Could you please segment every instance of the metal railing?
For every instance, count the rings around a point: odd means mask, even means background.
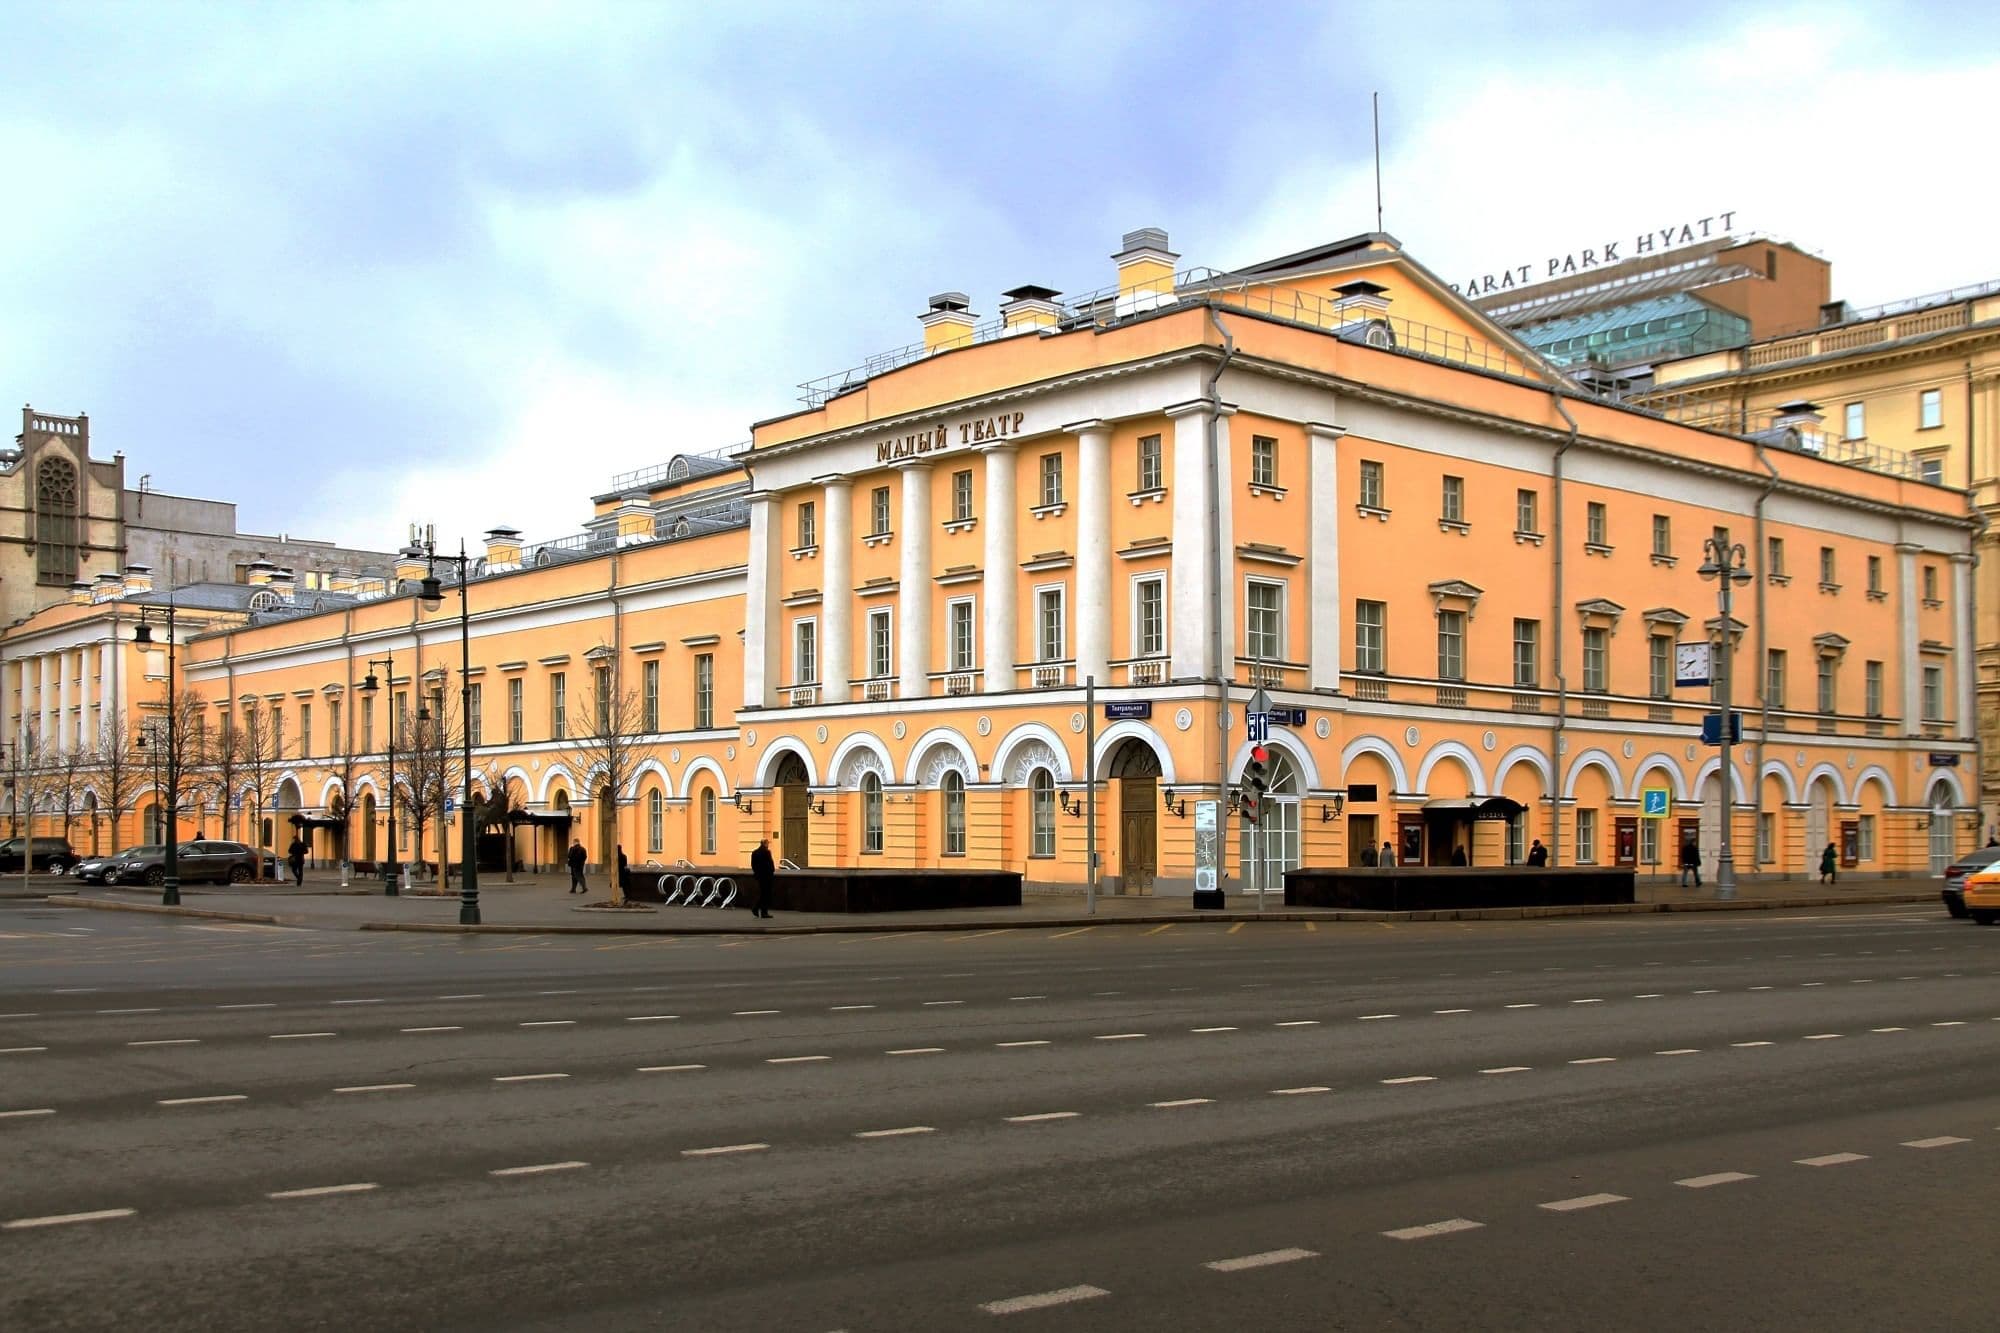
[[[748,441],[678,454],[662,463],[614,474],[609,489],[615,492],[663,481],[675,481],[730,470],[736,466],[733,455],[749,447]]]

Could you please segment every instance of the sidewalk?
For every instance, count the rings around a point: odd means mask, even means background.
[[[456,880],[450,896],[419,890],[389,899],[377,885],[339,889],[337,875],[301,890],[263,885],[184,888],[181,909],[160,908],[157,890],[74,886],[84,891],[49,897],[50,903],[81,908],[162,912],[330,929],[690,935],[705,934],[867,933],[1215,921],[1414,922],[1624,915],[1667,912],[1801,908],[1891,903],[1939,905],[1939,882],[1928,878],[1852,880],[1828,887],[1806,879],[1742,883],[1734,901],[1717,901],[1712,886],[1700,891],[1641,880],[1635,903],[1587,906],[1380,911],[1286,908],[1276,894],[1269,895],[1260,914],[1254,895],[1231,893],[1226,911],[1192,911],[1185,897],[1099,896],[1092,915],[1083,894],[1029,894],[1019,908],[975,908],[863,914],[781,913],[766,923],[742,911],[646,905],[629,911],[606,910],[602,879],[594,877],[590,898],[568,896],[566,874],[519,874],[513,883],[481,877],[481,927],[460,927]]]

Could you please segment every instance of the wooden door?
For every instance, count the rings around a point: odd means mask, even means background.
[[[802,868],[809,864],[808,843],[808,816],[809,790],[804,784],[788,784],[781,787],[781,820],[779,856]]]
[[[1157,779],[1150,777],[1127,777],[1120,780],[1120,841],[1121,873],[1118,893],[1151,893],[1157,868]]]

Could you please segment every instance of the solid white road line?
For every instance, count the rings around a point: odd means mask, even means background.
[[[707,1068],[702,1064],[675,1064],[671,1065],[637,1067],[637,1072],[674,1072],[697,1071]]]
[[[900,1056],[921,1054],[942,1053],[945,1048],[933,1047],[923,1048],[904,1048],[889,1050],[884,1053],[894,1056]]]
[[[1436,1081],[1434,1076],[1404,1076],[1379,1080],[1382,1084],[1391,1086],[1424,1083]]]
[[[273,1200],[290,1200],[376,1191],[378,1184],[370,1182],[358,1182],[345,1184],[269,1192],[266,1197]]]
[[[1602,1206],[1619,1202],[1629,1201],[1627,1197],[1609,1193],[1599,1193],[1538,1204],[1541,1209],[1559,1212],[1575,1211]]]
[[[156,1039],[128,1041],[125,1045],[133,1047],[174,1046],[179,1045],[200,1044],[200,1039],[188,1038],[180,1039]]]
[[[508,1076],[497,1076],[492,1081],[506,1083],[546,1080],[566,1079],[570,1077],[567,1073],[555,1072]]]
[[[522,1176],[586,1168],[589,1164],[583,1161],[565,1161],[489,1170],[489,1175],[497,1177],[507,1177]]]
[[[1331,1087],[1320,1085],[1303,1086],[1270,1090],[1272,1095],[1280,1095],[1287,1096],[1326,1093],[1331,1091]]]
[[[463,1031],[462,1026],[454,1025],[443,1025],[441,1026],[425,1026],[400,1029],[401,1033],[409,1034],[454,1031]]]
[[[1205,1262],[1202,1267],[1218,1272],[1235,1272],[1293,1262],[1318,1257],[1316,1252],[1298,1248],[1286,1248],[1231,1258]]]
[[[1795,1164],[1817,1167],[1835,1166],[1868,1160],[1867,1155],[1848,1152],[1843,1152],[1804,1159],[1795,1159]]]
[[[1435,1223],[1386,1231],[1381,1234],[1388,1238],[1404,1241],[1423,1239],[1481,1228],[1485,1224],[1462,1218],[1453,1218]]]
[[[1969,1142],[1967,1138],[1952,1136],[1940,1136],[1903,1142],[1901,1146],[1918,1149],[1928,1149],[1954,1145]]]
[[[1078,1285],[1057,1290],[984,1303],[979,1308],[990,1315],[1004,1315],[1061,1305],[1109,1295],[1105,1289],[1087,1285]]]
[[[269,1039],[277,1040],[323,1038],[331,1038],[336,1036],[336,1032],[328,1031],[316,1031],[313,1032],[269,1034]]]
[[[414,1087],[413,1083],[404,1082],[375,1085],[363,1085],[336,1087],[333,1091],[338,1094],[351,1094],[410,1089]]]
[[[786,1064],[827,1061],[832,1058],[827,1055],[805,1055],[803,1056],[781,1057],[767,1058],[765,1062],[773,1064]]]
[[[1522,1066],[1506,1066],[1483,1069],[1479,1072],[1483,1074],[1494,1075],[1506,1074],[1518,1072],[1529,1072],[1532,1067]]]
[[[0,1119],[33,1117],[56,1114],[54,1108],[34,1108],[17,1110],[0,1111]]]
[[[1004,1117],[1008,1123],[1033,1123],[1073,1118],[1077,1118],[1080,1113],[1069,1111],[1039,1113]]]
[[[908,1126],[899,1128],[857,1132],[854,1137],[864,1139],[886,1138],[924,1134],[935,1132],[934,1126]]]
[[[163,1106],[184,1106],[234,1102],[249,1100],[246,1094],[227,1094],[157,1100],[157,1104]]]
[[[1681,1179],[1673,1182],[1678,1186],[1694,1189],[1699,1189],[1755,1179],[1755,1175],[1739,1172],[1722,1172]]]
[[[135,1215],[135,1209],[121,1208],[61,1215],[13,1219],[0,1224],[0,1229],[16,1230],[117,1219]]]
[[[1183,1099],[1160,1101],[1148,1104],[1155,1109],[1168,1109],[1213,1104],[1213,1099],[1203,1098],[1188,1098]]]
[[[766,1150],[770,1146],[766,1143],[746,1143],[705,1148],[682,1150],[682,1155],[692,1157],[722,1155]]]

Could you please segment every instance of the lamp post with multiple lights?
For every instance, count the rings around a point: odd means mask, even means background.
[[[162,905],[177,906],[181,901],[177,853],[178,831],[178,801],[181,779],[179,746],[180,742],[176,677],[177,661],[176,606],[170,594],[163,614],[152,608],[140,608],[140,621],[135,625],[133,643],[143,647],[152,645],[152,623],[162,623],[166,631],[167,666],[164,811],[165,817]]]
[[[390,714],[387,725],[386,749],[388,768],[387,854],[381,862],[385,896],[399,896],[400,857],[397,843],[395,759],[396,724],[394,698],[393,651],[378,659],[369,659],[366,664],[369,669],[358,690],[372,698],[381,687],[373,668],[380,664],[389,677]]]
[[[1717,580],[1721,643],[1717,666],[1720,701],[1720,827],[1716,876],[1717,898],[1733,899],[1737,885],[1732,842],[1734,768],[1732,763],[1733,727],[1732,699],[1734,646],[1731,614],[1734,586],[1750,582],[1753,576],[1747,568],[1747,554],[1744,545],[1713,536],[1703,540],[1704,562],[1696,571],[1704,580]]]
[[[460,924],[480,924],[480,914],[477,857],[477,825],[473,795],[472,727],[469,643],[468,557],[462,544],[458,555],[438,554],[432,541],[425,543],[428,571],[422,582],[420,598],[426,610],[437,611],[442,606],[442,587],[436,571],[439,562],[457,565],[461,643],[461,731],[463,787],[461,797],[462,850]],[[444,861],[442,827],[440,831],[440,869]],[[440,749],[444,742],[440,717]]]

